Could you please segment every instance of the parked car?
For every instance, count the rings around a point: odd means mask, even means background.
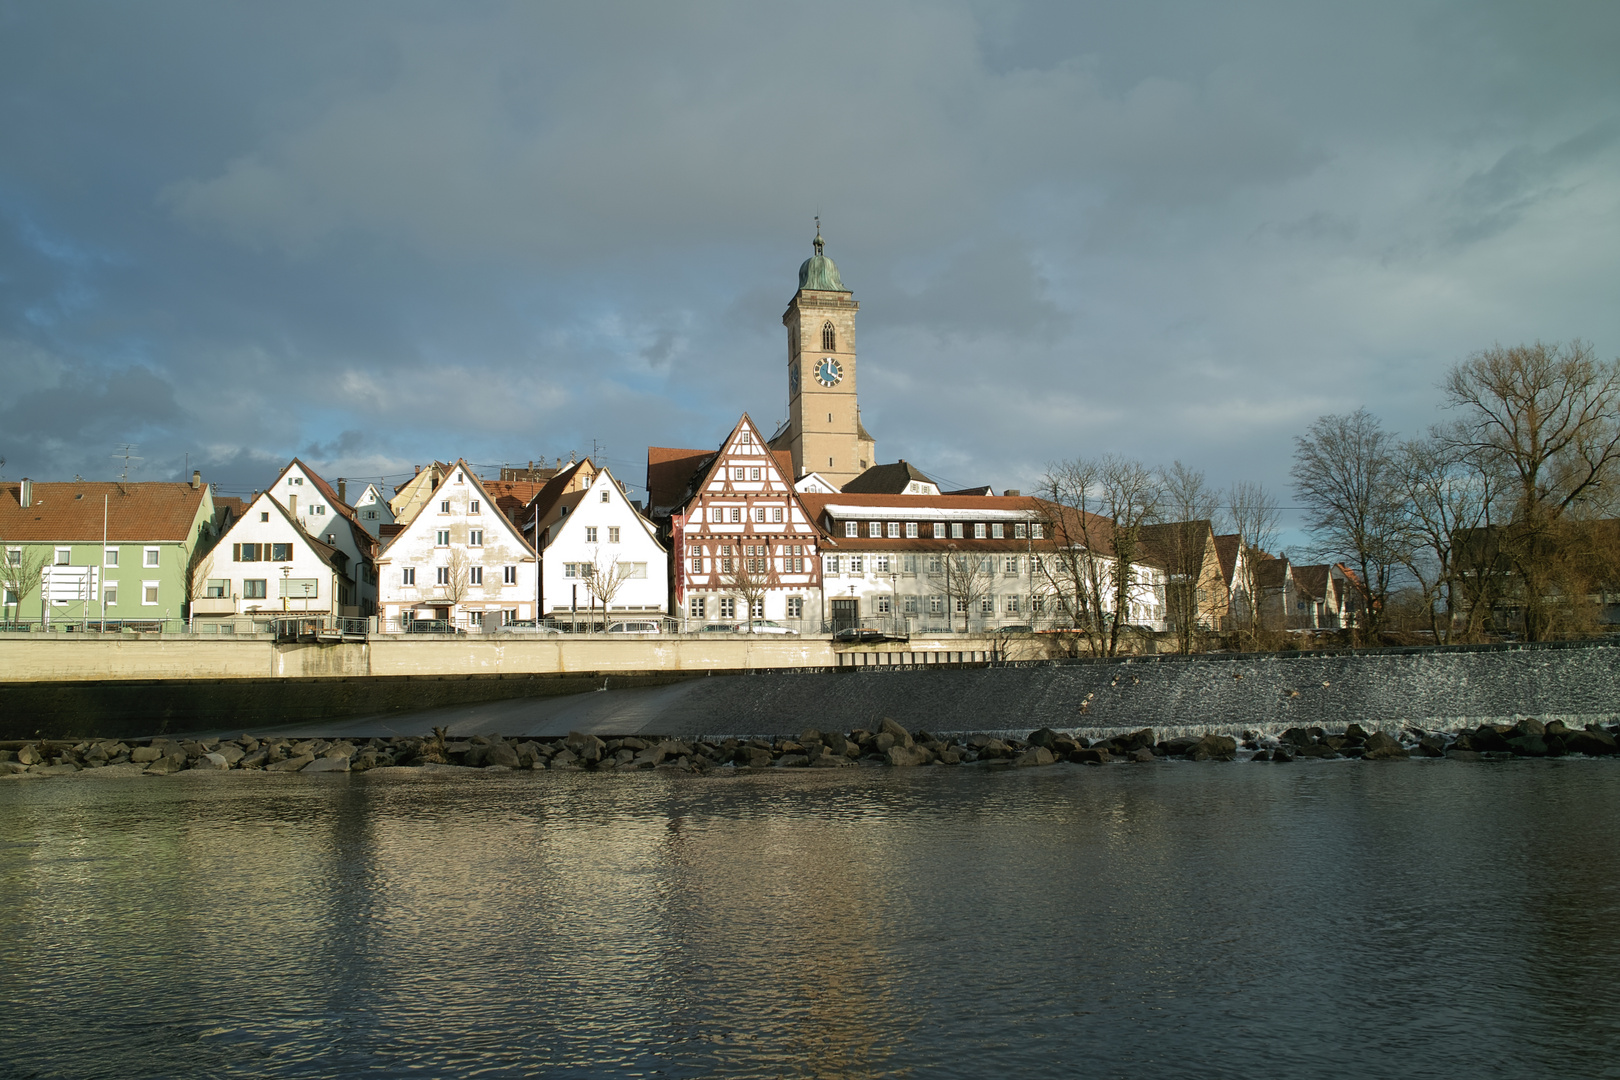
[[[657,635],[662,632],[661,623],[656,620],[628,620],[609,624],[606,629],[606,633],[617,634]]]
[[[749,623],[739,623],[735,628],[737,632],[744,633],[790,635],[797,632],[771,620],[756,619]]]
[[[542,624],[535,620],[517,620],[499,627],[501,632],[531,635],[558,635],[564,632],[553,626]]]
[[[996,628],[996,632],[1000,634],[1029,634],[1034,632],[1033,626],[1025,624],[1018,624],[1016,625],[1006,625]]]
[[[731,623],[711,623],[702,625],[699,629],[699,632],[708,633],[737,633],[739,628],[737,624]]]
[[[858,628],[844,628],[836,632],[833,638],[835,642],[875,643],[886,642],[903,642],[908,641],[907,637],[891,635],[879,629]]]

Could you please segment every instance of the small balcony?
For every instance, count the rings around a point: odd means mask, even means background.
[[[197,616],[227,616],[236,614],[236,601],[230,597],[204,597],[192,600],[192,615]]]

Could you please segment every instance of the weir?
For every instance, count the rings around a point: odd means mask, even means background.
[[[1271,730],[1292,725],[1454,727],[1535,717],[1579,725],[1620,720],[1620,644],[1596,641],[1304,653],[1156,656],[1101,660],[1025,661],[758,669],[657,669],[555,672],[466,671],[433,676],[340,674],[317,677],[114,679],[0,681],[0,739],[118,736],[322,723],[338,731],[346,718],[394,718],[409,727],[413,712],[487,702],[580,696],[579,702],[543,710],[549,716],[569,715],[574,726],[591,727],[592,715],[620,725],[632,714],[640,731],[687,735],[792,733],[809,726],[850,730],[888,716],[913,731],[1026,731],[1045,726],[1061,729]],[[611,700],[613,696],[690,680],[690,685],[642,703]]]

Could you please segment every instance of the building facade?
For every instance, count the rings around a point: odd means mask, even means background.
[[[649,503],[670,550],[672,611],[689,627],[767,618],[800,630],[820,630],[820,576],[816,530],[793,487],[789,454],[773,452],[746,413],[716,452],[649,448]]]
[[[335,547],[311,536],[293,517],[287,508],[267,490],[254,500],[195,569],[202,588],[193,605],[194,622],[241,623],[241,629],[251,629],[256,622],[285,615],[361,617],[357,588],[348,556]]]
[[[439,629],[482,630],[536,618],[538,556],[519,531],[498,509],[476,475],[462,460],[446,468],[442,481],[410,521],[388,540],[377,561],[381,613],[385,629],[398,630],[422,621]]]
[[[354,598],[347,606],[354,611],[341,613],[368,616],[375,614],[378,594],[374,560],[376,549],[375,533],[381,530],[381,520],[369,531],[334,488],[302,461],[294,458],[267,491],[309,536],[343,553],[347,572],[354,584]]]
[[[557,624],[593,626],[630,615],[666,615],[669,598],[669,559],[652,523],[642,515],[607,468],[596,472],[588,458],[559,475],[528,507],[523,529],[540,554],[539,616]]]

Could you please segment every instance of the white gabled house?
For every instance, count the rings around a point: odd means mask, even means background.
[[[441,483],[405,526],[388,540],[377,560],[380,613],[386,630],[397,630],[417,621],[439,621],[459,629],[484,629],[536,618],[538,556],[519,530],[503,514],[465,461],[447,467]]]
[[[374,530],[365,529],[356,517],[355,512],[324,479],[295,457],[267,491],[310,536],[342,552],[348,561],[349,571],[356,585],[358,614],[369,616],[376,612],[377,584],[373,559],[376,549]]]
[[[652,524],[641,514],[606,467],[597,472],[588,458],[556,475],[526,507],[523,517],[525,533],[540,553],[540,616],[555,621],[603,620],[626,615],[662,615],[667,613],[669,558]]]
[[[381,493],[375,484],[368,483],[356,498],[352,505],[356,521],[374,540],[379,537],[382,526],[392,524],[395,520],[395,515],[387,500]]]
[[[349,558],[338,549],[311,536],[294,520],[287,508],[269,492],[260,493],[194,570],[199,585],[192,605],[193,621],[225,622],[269,618],[290,614],[359,617],[361,613]]]

